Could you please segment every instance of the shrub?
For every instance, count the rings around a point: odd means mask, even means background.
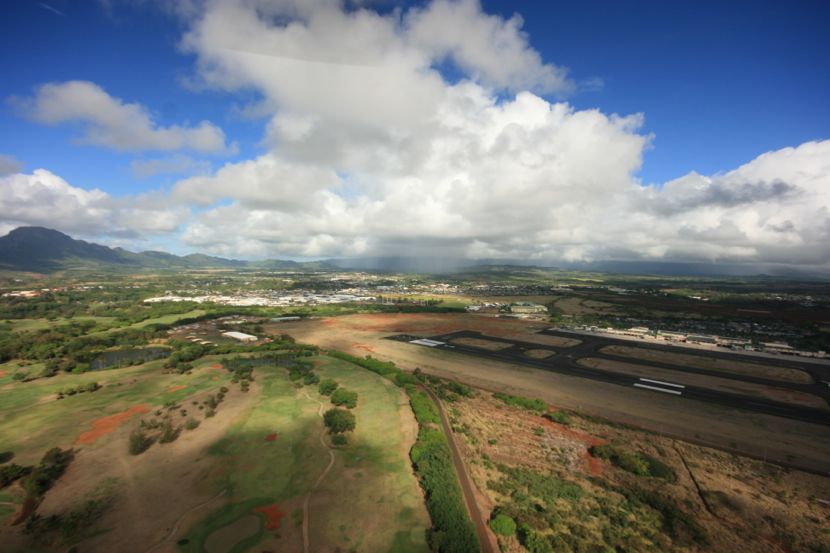
[[[621,469],[639,476],[646,476],[662,478],[671,481],[675,480],[676,476],[673,470],[665,464],[651,456],[641,453],[628,451],[618,447],[608,444],[603,445],[593,446],[589,449],[590,454],[595,457],[610,461],[614,465]]]
[[[350,409],[356,407],[358,398],[357,392],[350,391],[343,388],[337,388],[331,395],[331,403],[338,406],[344,406]]]
[[[338,388],[338,384],[335,380],[331,379],[324,379],[319,383],[318,390],[320,394],[325,396],[329,396]]]
[[[185,423],[185,428],[188,430],[192,430],[196,429],[199,425],[201,423],[197,420],[193,418],[189,418]]]
[[[490,521],[490,526],[494,533],[498,535],[507,536],[515,535],[517,527],[515,521],[510,517],[504,514],[499,514]]]
[[[320,381],[319,377],[315,373],[310,372],[303,375],[303,381],[304,385],[311,385],[319,383]]]
[[[342,409],[332,408],[324,413],[324,423],[331,434],[338,434],[354,430],[356,422],[355,416],[350,412]]]
[[[161,443],[169,443],[174,441],[178,438],[179,434],[179,429],[174,427],[168,418],[164,423],[162,427],[162,431],[158,441]]]
[[[136,428],[131,433],[129,439],[128,450],[131,455],[138,455],[144,452],[152,445],[152,441],[150,439],[140,428]]]
[[[547,413],[543,416],[548,420],[561,424],[565,425],[569,425],[571,421],[567,413],[561,411],[557,411],[552,413]]]
[[[547,411],[547,404],[543,401],[538,399],[528,398],[520,396],[516,396],[500,393],[496,393],[492,396],[508,405],[540,413]]]
[[[336,434],[332,436],[331,440],[333,445],[338,446],[343,446],[347,445],[348,441],[345,435],[341,434]]]

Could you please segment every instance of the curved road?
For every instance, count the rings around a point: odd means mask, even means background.
[[[442,426],[449,443],[454,465],[457,473],[468,511],[475,526],[480,548],[483,553],[498,553],[498,544],[493,541],[487,529],[486,523],[475,499],[474,489],[452,432],[450,424],[439,398],[428,387],[423,387],[424,391],[429,395],[438,408]]]

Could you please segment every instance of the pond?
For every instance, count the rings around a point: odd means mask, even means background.
[[[104,352],[90,363],[91,370],[99,370],[112,367],[125,366],[146,362],[151,360],[160,359],[169,356],[171,352],[170,348],[160,347],[149,347],[145,348],[138,348],[108,351]]]

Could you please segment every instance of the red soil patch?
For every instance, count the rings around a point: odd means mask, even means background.
[[[270,505],[264,506],[253,509],[254,512],[264,514],[266,521],[266,528],[269,530],[277,530],[280,528],[281,520],[287,513],[282,512],[277,504],[272,504]]]
[[[589,434],[573,430],[562,424],[545,419],[543,419],[543,424],[561,435],[583,443],[586,449],[582,455],[583,460],[589,472],[593,475],[598,475],[602,473],[603,469],[603,465],[601,461],[593,457],[589,452],[590,447],[604,444],[605,442]],[[551,411],[557,410],[551,407]]]
[[[186,388],[188,386],[182,385],[176,385],[168,388],[167,388],[166,392],[175,392]]]
[[[215,363],[211,365],[210,368],[215,369],[222,369],[222,365],[218,363]]]
[[[7,372],[0,370],[0,378],[5,377],[7,374]]]
[[[270,433],[272,434],[268,434],[265,438],[265,441],[271,442],[276,441],[277,437],[278,437],[277,433]]]
[[[149,412],[149,406],[146,404],[141,404],[132,407],[126,411],[98,419],[92,423],[92,429],[88,431],[81,433],[75,441],[76,444],[92,444],[102,437],[112,432],[134,415],[141,414]]]

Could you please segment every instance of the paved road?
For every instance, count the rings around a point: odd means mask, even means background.
[[[590,357],[621,361],[660,368],[750,382],[810,393],[823,398],[830,403],[830,389],[822,381],[824,367],[804,367],[793,361],[761,362],[767,364],[804,370],[811,374],[815,382],[811,384],[792,383],[656,362],[648,362],[606,354],[599,351],[602,347],[609,345],[633,345],[632,342],[546,330],[542,334],[580,339],[582,344],[569,348],[554,347],[540,344],[487,336],[475,331],[460,331],[429,338],[444,343],[435,348],[518,364],[526,365],[567,375],[582,377],[622,386],[635,387],[678,397],[705,401],[735,408],[825,425],[830,425],[830,411],[694,386],[668,383],[660,379],[645,379],[635,376],[586,367],[577,363],[578,359]],[[497,352],[459,344],[447,344],[449,340],[462,337],[477,338],[503,342],[510,346]],[[745,360],[743,356],[735,356],[667,346],[657,346],[649,344],[650,348],[734,360]],[[527,349],[547,349],[556,353],[545,359],[533,359],[523,354]],[[389,338],[407,341],[413,337],[394,336]],[[745,359],[758,364],[760,360],[752,357]]]
[[[498,545],[492,543],[484,518],[475,499],[475,494],[473,486],[458,448],[448,419],[439,398],[428,388],[424,387],[424,391],[430,396],[438,408],[442,426],[449,443],[456,472],[459,478],[467,509],[475,526],[480,548],[483,553],[497,553]]]

